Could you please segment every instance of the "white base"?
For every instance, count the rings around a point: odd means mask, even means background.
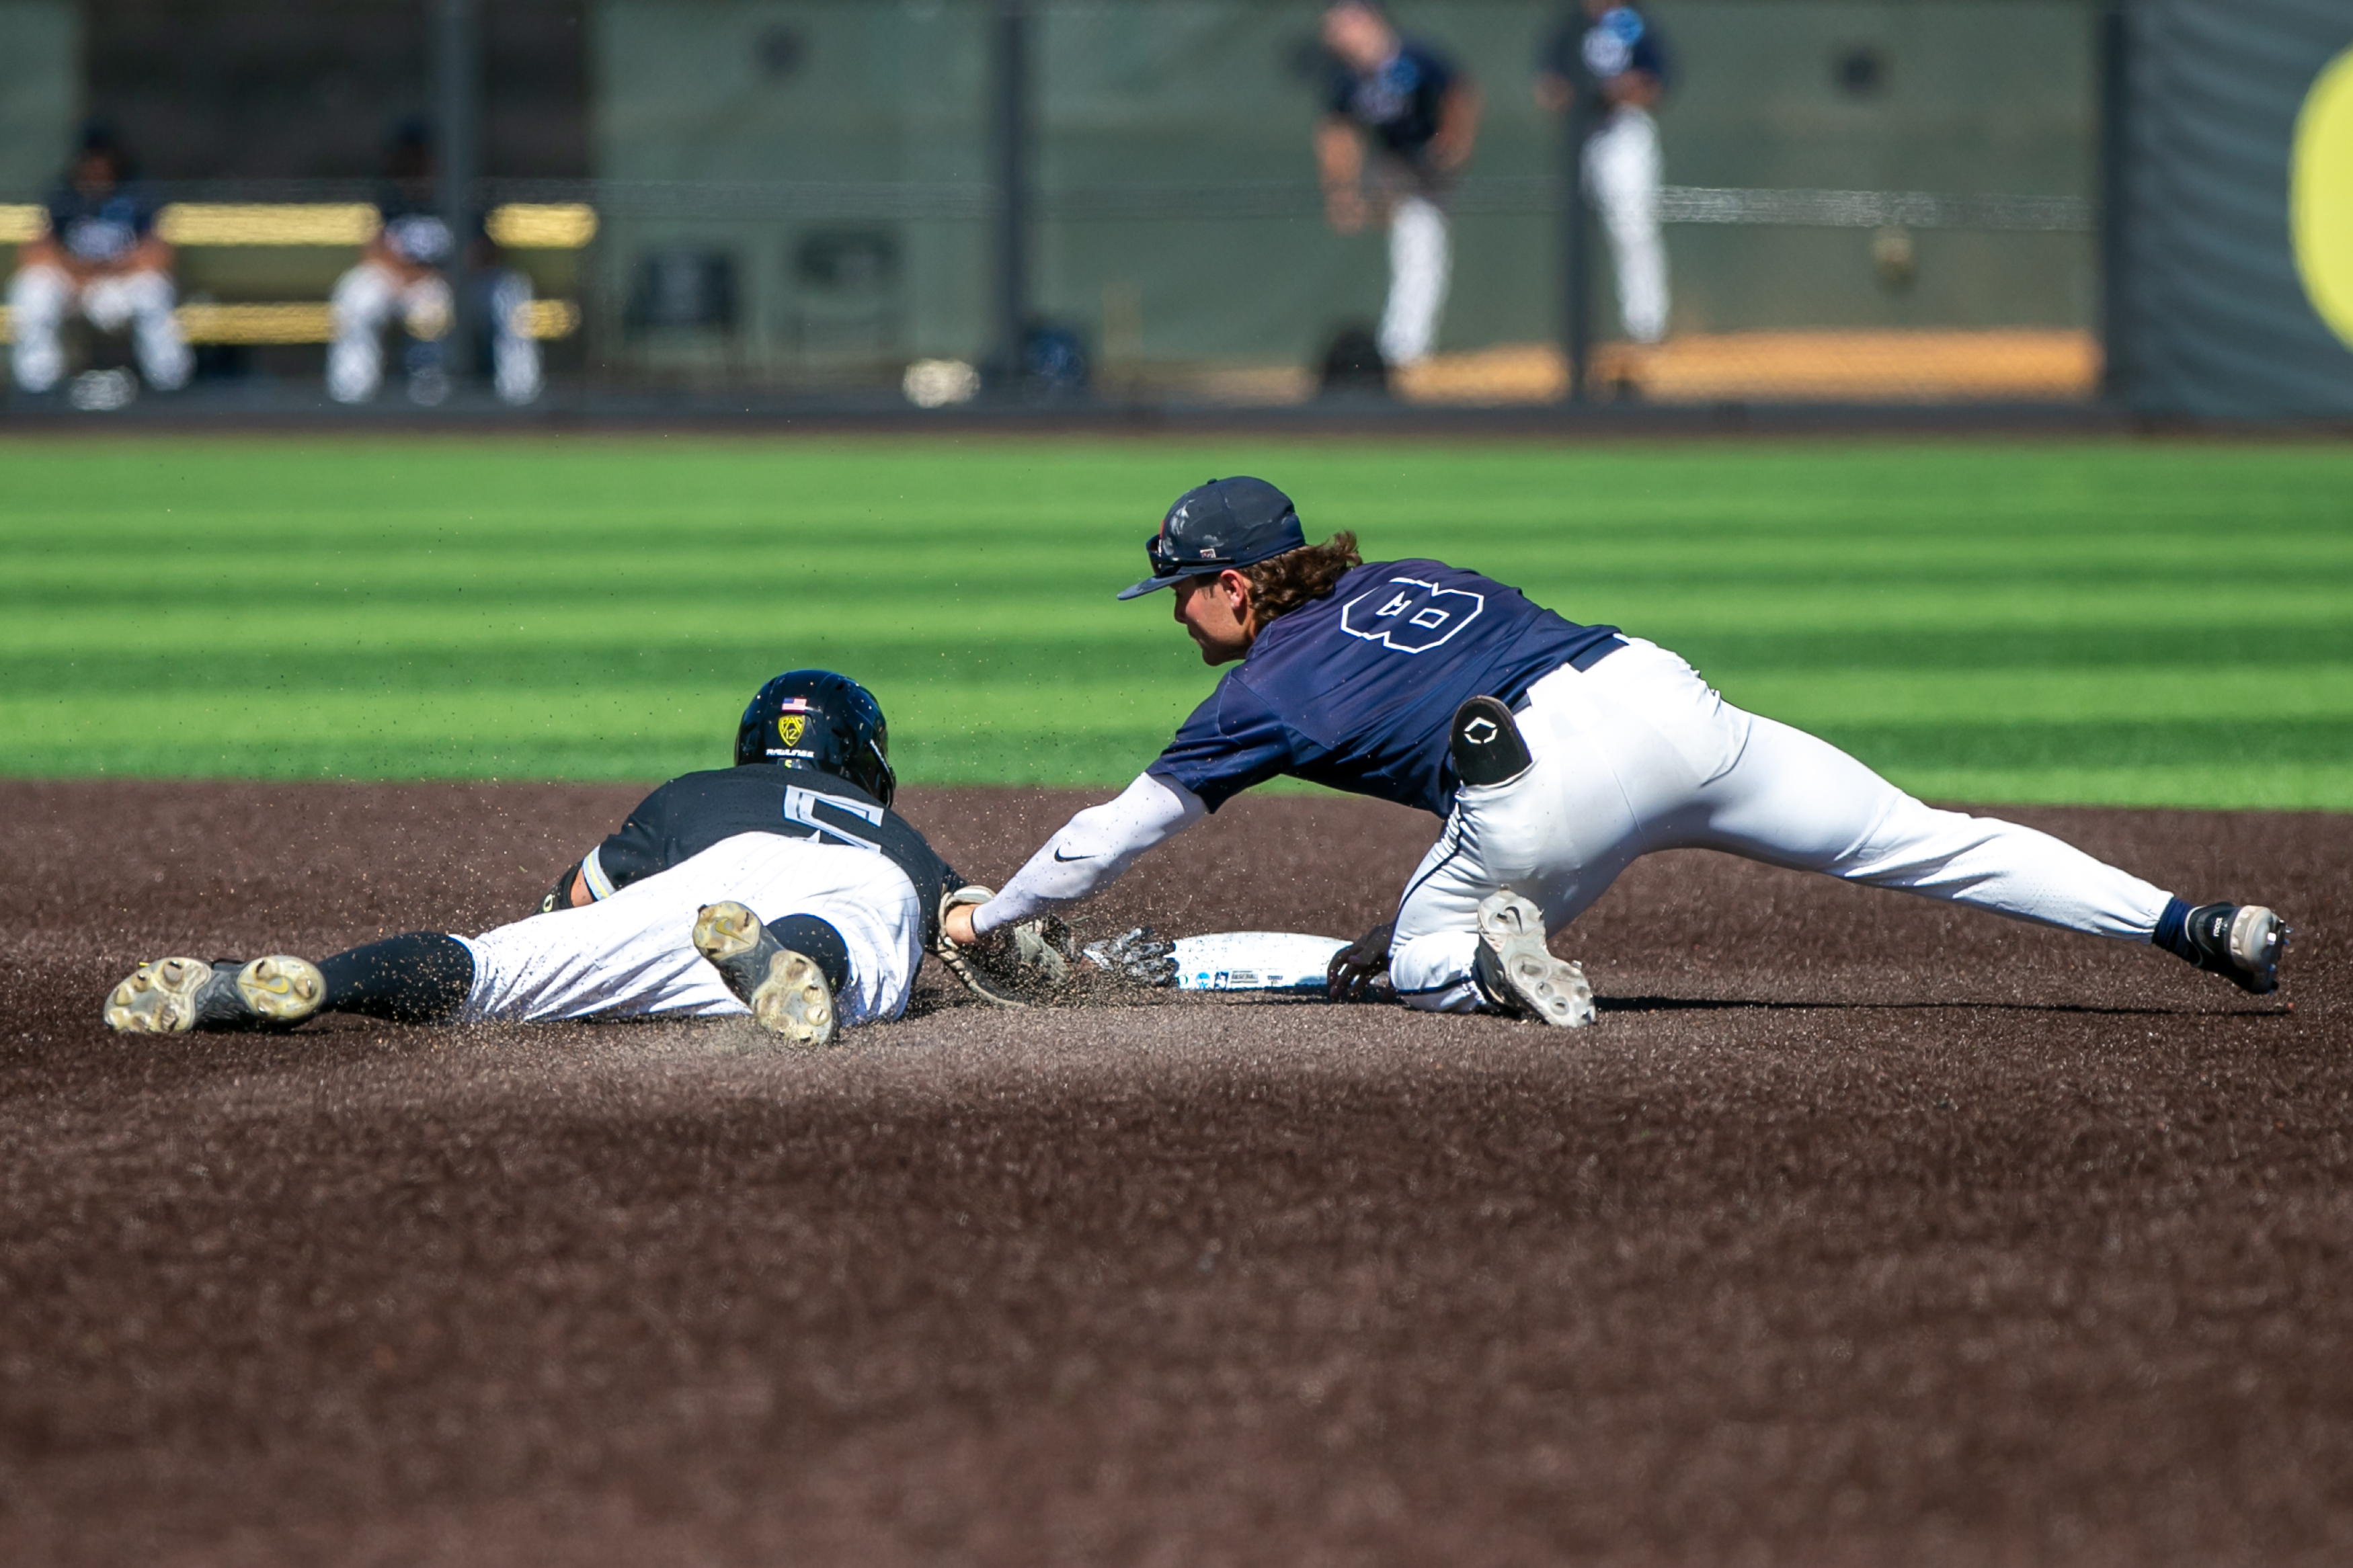
[[[1349,943],[1342,939],[1288,932],[1237,931],[1211,933],[1176,940],[1172,948],[1177,966],[1176,987],[1187,991],[1264,991],[1322,992],[1332,955]]]

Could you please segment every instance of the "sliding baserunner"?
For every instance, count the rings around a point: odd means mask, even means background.
[[[1310,547],[1289,498],[1261,479],[1215,479],[1177,498],[1146,548],[1153,573],[1118,596],[1174,589],[1176,616],[1212,666],[1238,662],[1126,793],[1073,817],[987,902],[949,910],[943,927],[951,943],[969,943],[1094,893],[1147,851],[1250,786],[1283,773],[1430,811],[1445,826],[1402,894],[1394,921],[1334,958],[1328,983],[1337,996],[1388,993],[1425,1010],[1501,1012],[1574,1026],[1594,1016],[1580,967],[1551,957],[1546,940],[1591,905],[1634,858],[1662,848],[1703,847],[1970,905],[2026,921],[2158,946],[2259,994],[2274,990],[2288,930],[2267,907],[2187,901],[2043,833],[2000,820],[1929,808],[1824,741],[1728,704],[1679,657],[1610,626],[1576,625],[1493,580],[1429,559],[1364,564],[1348,531]]]
[[[152,1032],[290,1026],[320,1012],[343,1012],[407,1023],[546,1020],[612,1016],[753,1014],[763,1027],[796,1045],[825,1045],[842,1028],[902,1014],[944,898],[961,883],[918,831],[889,809],[896,786],[882,710],[862,685],[828,670],[796,670],[775,678],[757,693],[739,721],[733,768],[686,774],[654,790],[619,829],[562,874],[535,915],[475,936],[416,931],[312,962],[288,954],[215,963],[177,956],[142,964],[109,996],[104,1021],[120,1031]]]

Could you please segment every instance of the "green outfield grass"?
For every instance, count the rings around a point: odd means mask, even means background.
[[[1834,739],[1915,792],[1946,799],[2353,808],[2353,449],[2316,446],[2001,443],[1568,446],[1421,441],[712,439],[588,436],[524,440],[10,440],[0,450],[0,771],[17,775],[651,779],[725,761],[736,713],[763,678],[791,665],[830,664],[870,682],[891,713],[895,755],[908,781],[1113,784],[1137,772],[1213,681],[1158,598],[1115,604],[1167,499],[1213,472],[1258,471],[1293,492],[1314,535],[1354,526],[1370,556],[1431,553],[1512,582],[1575,619],[1613,622],[1685,654],[1735,700]]]

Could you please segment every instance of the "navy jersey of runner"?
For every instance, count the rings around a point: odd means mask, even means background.
[[[1452,68],[1425,46],[1408,39],[1388,63],[1362,75],[1336,60],[1333,61],[1328,100],[1329,112],[1353,119],[1388,152],[1409,163],[1419,163],[1440,126],[1442,102],[1455,75]]]
[[[865,848],[886,856],[904,872],[916,890],[929,942],[943,892],[962,883],[915,828],[852,784],[814,770],[754,764],[686,774],[658,788],[634,809],[621,829],[605,840],[582,867],[592,891],[600,900],[621,887],[670,868],[731,837],[754,831]]]
[[[1534,682],[1567,663],[1590,659],[1620,645],[1615,626],[1575,625],[1494,580],[1428,559],[1360,565],[1343,575],[1332,595],[1283,615],[1258,635],[1246,658],[1192,714],[1149,771],[1193,792],[1212,810],[1238,792],[1282,773],[1447,815],[1454,788],[1449,758],[1449,728],[1455,710],[1471,696],[1490,695],[1515,704]]]
[[[1629,72],[1643,72],[1663,87],[1668,83],[1668,62],[1662,39],[1654,23],[1634,5],[1609,6],[1598,20],[1576,14],[1553,35],[1542,55],[1541,68],[1575,85],[1580,91],[1601,86]]]
[[[56,188],[46,206],[51,232],[62,247],[79,261],[102,264],[121,259],[152,231],[155,212],[153,201],[135,187],[121,184],[92,195],[68,182]]]

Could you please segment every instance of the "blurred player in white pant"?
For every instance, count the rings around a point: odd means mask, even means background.
[[[1609,237],[1623,331],[1633,342],[1656,343],[1666,334],[1670,298],[1666,258],[1660,228],[1661,142],[1652,111],[1663,92],[1669,73],[1664,47],[1654,24],[1635,6],[1605,0],[1582,0],[1582,5],[1550,37],[1540,58],[1535,97],[1542,107],[1557,113],[1578,109],[1594,122],[1580,152],[1586,187]]]
[[[1325,10],[1322,39],[1334,62],[1325,115],[1316,132],[1315,147],[1329,222],[1342,235],[1361,230],[1369,213],[1364,185],[1366,141],[1373,142],[1375,196],[1386,208],[1389,229],[1390,288],[1377,340],[1384,361],[1393,366],[1409,365],[1431,353],[1451,279],[1451,236],[1441,204],[1447,184],[1471,155],[1480,116],[1477,87],[1428,46],[1401,37],[1378,6],[1368,0],[1341,0]]]
[[[51,391],[65,372],[60,330],[75,310],[102,331],[130,331],[141,371],[151,388],[170,392],[186,384],[194,361],[175,322],[172,247],[153,233],[154,205],[131,181],[127,157],[111,134],[95,128],[87,133],[70,171],[47,203],[48,234],[23,247],[7,295],[13,334],[12,370],[18,387],[34,394]]]
[[[397,130],[388,156],[386,179],[377,201],[380,226],[360,263],[340,278],[330,299],[333,333],[327,362],[327,391],[338,403],[355,404],[373,400],[382,384],[385,330],[396,321],[410,341],[405,356],[410,400],[429,406],[447,397],[450,374],[443,346],[454,320],[456,299],[447,272],[458,257],[459,243],[437,207],[435,170],[428,140],[421,125],[411,122]],[[503,402],[519,405],[533,401],[541,389],[539,345],[522,330],[522,312],[532,298],[529,279],[509,268],[484,272],[495,391]]]

